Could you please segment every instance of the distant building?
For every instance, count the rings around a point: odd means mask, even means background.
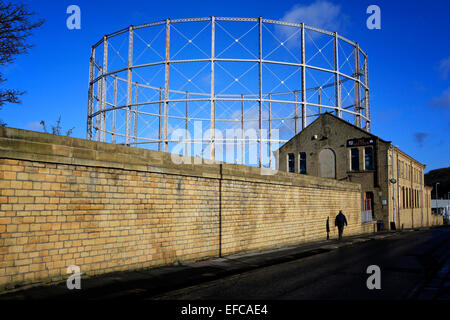
[[[279,149],[278,166],[279,170],[354,182],[362,185],[361,206],[363,223],[378,223],[378,228],[393,229],[426,226],[439,223],[438,219],[431,214],[431,192],[432,188],[424,185],[424,175],[425,165],[420,163],[390,143],[352,124],[329,113],[324,113]]]
[[[445,200],[446,199],[432,199],[432,212],[439,215],[450,215],[450,201],[449,199]]]

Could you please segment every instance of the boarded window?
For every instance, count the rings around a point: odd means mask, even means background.
[[[320,176],[322,177],[335,179],[336,177],[336,159],[335,154],[333,150],[327,148],[322,150],[319,155],[320,171]]]

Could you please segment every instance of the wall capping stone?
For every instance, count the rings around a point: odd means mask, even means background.
[[[172,160],[172,155],[168,153],[82,139],[7,127],[0,127],[0,158],[5,158],[63,164],[110,168],[147,172],[182,175],[206,178],[232,180],[316,188],[328,188],[340,190],[361,190],[361,185],[354,183],[279,171],[274,174],[260,174],[267,173],[269,169],[263,169],[237,164],[232,164],[217,162],[213,164],[201,163],[203,159],[194,157],[183,157],[184,160],[188,159],[191,164],[175,164]],[[222,164],[222,175],[220,168]]]

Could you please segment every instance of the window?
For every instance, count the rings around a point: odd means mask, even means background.
[[[351,170],[354,171],[359,171],[359,149],[356,148],[352,148],[351,151]]]
[[[404,164],[405,163],[401,162],[401,178],[404,178]]]
[[[420,207],[419,190],[416,190],[416,207],[418,208]]]
[[[416,205],[414,205],[417,209],[418,205],[418,197],[417,190],[414,190],[414,204]]]
[[[412,208],[412,190],[413,189],[409,188],[409,207]]]
[[[406,207],[409,208],[410,208],[410,197],[409,188],[406,188]]]
[[[402,178],[402,161],[399,160],[398,169],[399,173],[399,177]]]
[[[419,206],[419,198],[418,191],[417,189],[415,193],[416,197],[416,208],[420,207]]]
[[[373,148],[371,147],[366,147],[365,150],[365,170],[372,170],[374,169],[373,164]]]
[[[406,188],[402,187],[402,205],[403,203],[402,207],[404,208],[406,207],[405,204],[405,189]]]
[[[406,208],[407,208],[411,207],[409,205],[409,188],[407,188],[405,189],[406,195]]]
[[[288,156],[288,170],[289,172],[293,172],[294,174],[295,170],[295,155],[293,153],[289,153]]]
[[[306,174],[306,153],[304,152],[300,152],[299,155],[299,159],[300,163],[299,168],[299,173],[302,174]]]
[[[420,192],[421,191],[417,190],[417,208],[423,207],[422,206],[422,204],[420,202],[421,198],[420,196]]]

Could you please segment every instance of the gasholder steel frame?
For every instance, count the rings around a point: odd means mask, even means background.
[[[187,132],[189,121],[198,120],[204,121],[204,118],[189,117],[189,102],[210,101],[210,123],[211,133],[209,138],[183,140],[186,144],[185,153],[188,154],[188,147],[192,143],[206,144],[210,146],[210,159],[215,160],[217,143],[228,143],[227,139],[216,137],[216,122],[221,121],[236,121],[242,132],[242,136],[232,141],[241,144],[241,163],[245,162],[245,143],[258,143],[258,166],[262,168],[262,145],[267,144],[270,153],[271,146],[288,141],[284,139],[273,138],[272,122],[276,120],[294,120],[293,134],[297,134],[299,130],[297,121],[301,117],[301,130],[307,126],[307,118],[317,116],[325,109],[331,110],[337,116],[342,118],[344,113],[353,116],[355,125],[370,132],[370,113],[367,54],[360,48],[359,44],[345,38],[337,33],[297,23],[258,18],[213,17],[166,20],[128,27],[114,33],[105,36],[91,48],[87,119],[87,138],[105,142],[108,134],[114,144],[119,136],[124,138],[124,145],[157,144],[160,151],[169,152],[168,142],[180,142],[169,138],[169,118],[185,120]],[[216,56],[216,25],[217,21],[236,22],[255,22],[258,27],[258,52],[255,59],[243,58],[221,58]],[[178,23],[194,23],[204,21],[211,24],[210,57],[202,59],[185,59],[177,60],[171,59],[171,27]],[[220,94],[215,91],[216,62],[234,62],[255,63],[259,66],[257,80],[258,92],[254,94]],[[291,27],[300,29],[300,63],[272,59],[267,61],[263,56],[263,28],[265,24]],[[197,92],[179,91],[170,87],[170,65],[190,62],[209,62],[211,66],[210,71],[210,90],[208,94]],[[159,61],[141,64],[133,64],[133,38],[136,30],[165,25],[165,49],[163,59]],[[294,67],[301,69],[301,80],[298,88],[290,92],[263,92],[263,68],[264,64]],[[305,57],[306,45],[305,34],[308,30],[332,37],[334,68],[330,69],[308,63]],[[128,33],[128,54],[125,67],[114,70],[108,70],[108,43],[112,38]],[[142,68],[147,68],[154,66],[164,66],[164,87],[159,87],[137,81],[133,77],[133,73]],[[258,106],[258,120],[257,139],[245,138],[244,133],[244,117],[244,102],[255,102]],[[138,136],[138,118],[140,114],[152,115],[158,118],[157,139]],[[241,118],[237,119],[216,119],[216,105],[218,101],[229,102],[241,101]],[[354,71],[351,75],[341,71],[339,61],[339,48],[341,40],[353,47]],[[331,74],[334,78],[333,82],[307,87],[306,70],[315,70]],[[342,104],[342,84],[351,80],[354,85],[354,104],[345,107]],[[293,116],[275,119],[272,116],[274,103],[294,106]],[[185,117],[175,117],[168,114],[172,103],[184,102],[186,106]],[[160,97],[154,100],[139,102],[139,94],[143,88],[155,90]],[[126,104],[117,105],[118,82],[126,83]],[[268,106],[268,139],[262,136],[263,106],[266,102]],[[334,105],[324,104],[322,96],[325,88],[334,88]],[[118,132],[117,123],[117,110],[125,110],[125,133]],[[145,105],[159,104],[159,112],[155,114],[145,112]],[[307,91],[316,91],[318,98],[317,103],[307,99]],[[102,66],[96,61],[96,49],[103,47]],[[108,89],[107,82],[113,84],[112,102],[107,101]],[[170,93],[185,94],[185,98],[174,99],[170,98]],[[112,113],[112,125],[107,127],[106,118]],[[307,115],[307,107],[318,111],[314,114]],[[275,98],[292,94],[292,99]],[[126,77],[119,77],[119,73],[126,73]],[[298,114],[297,106],[301,107],[300,117]],[[364,63],[359,62],[362,56]],[[297,100],[300,93],[301,101]]]

